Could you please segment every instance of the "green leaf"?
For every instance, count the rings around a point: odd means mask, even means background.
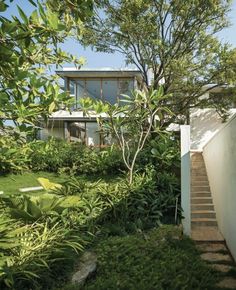
[[[50,25],[52,29],[57,29],[58,27],[58,15],[54,12],[48,12],[48,20]]]
[[[21,8],[17,5],[17,7],[19,14],[26,25],[27,23],[28,25],[28,18]]]
[[[37,7],[36,3],[32,0],[28,0],[33,6]]]
[[[48,110],[50,114],[55,110],[56,106],[55,102],[52,102],[49,107],[49,110]]]

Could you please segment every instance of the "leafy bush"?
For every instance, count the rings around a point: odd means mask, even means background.
[[[142,174],[135,174],[134,181],[131,186],[125,178],[121,178],[115,183],[106,183],[100,180],[92,183],[84,183],[73,178],[67,182],[59,189],[53,190],[54,194],[65,196],[73,195],[78,196],[81,202],[73,211],[77,211],[78,220],[79,224],[87,225],[90,230],[99,225],[103,227],[104,224],[115,224],[124,227],[126,231],[131,232],[136,231],[139,229],[144,229],[159,225],[161,221],[167,220],[167,216],[171,216],[171,222],[174,222],[175,212],[177,209],[178,217],[181,213],[179,203],[176,208],[176,199],[180,194],[177,180],[175,176],[167,173],[158,174],[152,166],[148,166]],[[71,218],[69,215],[67,219],[69,222]],[[111,233],[114,228],[112,225]]]
[[[176,199],[180,193],[178,189],[178,183],[176,179],[173,175],[165,173],[157,175],[162,179],[160,185],[156,180],[156,176],[157,174],[153,167],[148,167],[144,173],[134,175],[134,181],[131,185],[125,180],[121,181],[116,185],[98,187],[98,195],[107,205],[107,211],[103,218],[107,221],[112,221],[112,223],[120,223],[125,226],[126,230],[129,232],[135,231],[139,229],[143,230],[160,224],[161,222],[166,220],[174,222],[175,212],[177,209],[178,217],[181,213],[179,203],[176,208]]]
[[[82,250],[85,243],[79,234],[79,233],[67,228],[67,230],[61,223],[55,223],[51,226],[48,222],[40,223],[35,223],[28,225],[21,225],[15,220],[9,220],[2,216],[0,218],[1,247],[0,256],[0,289],[32,289],[36,289],[42,282],[45,275],[45,273],[53,271],[55,264],[61,261],[69,260],[73,259],[74,254],[71,252],[77,252]],[[11,223],[7,225],[9,229],[6,229],[6,221]]]
[[[163,172],[165,171],[176,175],[179,179],[180,175],[180,145],[179,136],[174,133],[165,132],[161,135],[155,138],[150,140],[144,149],[141,153],[137,165],[138,169],[142,169],[149,164],[153,165],[158,172]]]
[[[36,171],[42,170],[43,171],[59,172],[64,172],[72,174],[98,174],[111,173],[118,172],[123,169],[123,164],[121,158],[120,152],[115,146],[105,149],[101,150],[96,148],[88,147],[80,144],[74,143],[69,143],[63,140],[59,140],[51,138],[47,141],[35,141],[29,144],[31,151],[30,157],[32,169]]]
[[[11,136],[7,135],[5,136],[0,134],[0,174],[4,174],[12,172],[14,173],[18,172],[22,172],[24,170],[28,169],[28,168],[30,161],[29,159],[30,149],[26,144],[23,139],[19,138],[20,139],[16,140],[15,136]]]

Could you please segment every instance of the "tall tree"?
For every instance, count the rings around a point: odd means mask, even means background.
[[[18,12],[19,16],[12,16],[10,19],[3,16],[8,7],[6,0],[0,0],[0,104],[0,132],[7,128],[4,125],[6,120],[12,120],[19,129],[23,130],[27,130],[30,125],[34,126],[40,118],[45,118],[61,105],[62,102],[68,102],[68,95],[60,90],[60,87],[55,77],[48,73],[52,65],[61,65],[65,62],[73,62],[77,65],[81,65],[83,61],[66,53],[60,49],[60,43],[64,42],[67,37],[71,36],[71,32],[76,29],[78,34],[82,28],[84,20],[91,16],[93,0],[83,1],[57,0],[53,1],[49,0],[41,1],[28,0],[28,5],[33,5],[34,10],[30,15],[26,15],[23,8],[18,7]],[[13,1],[9,1],[13,3],[8,5],[14,5]],[[62,11],[62,4],[64,8]]]
[[[231,0],[193,0],[189,1],[163,0],[103,0],[99,8],[87,24],[82,41],[85,46],[90,45],[98,51],[109,52],[117,51],[125,55],[127,63],[133,64],[141,71],[144,81],[143,85],[148,89],[152,86],[155,90],[162,84],[164,88],[164,93],[173,95],[164,101],[175,114],[175,117],[164,116],[163,122],[166,126],[173,121],[185,120],[190,107],[210,104],[216,106],[222,104],[201,98],[210,88],[220,86],[226,83],[235,82],[236,64],[235,50],[231,50],[227,45],[222,45],[216,37],[216,33],[228,26],[227,14],[230,9]],[[231,68],[227,67],[231,59]]]

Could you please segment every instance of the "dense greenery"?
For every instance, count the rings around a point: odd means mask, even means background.
[[[150,231],[133,235],[128,235],[124,237],[111,237],[100,241],[93,249],[98,254],[98,268],[95,276],[90,278],[85,285],[81,287],[70,285],[65,286],[60,289],[67,290],[75,290],[79,289],[88,290],[102,290],[106,289],[117,290],[152,290],[156,289],[161,290],[182,290],[187,289],[196,290],[205,289],[207,290],[214,289],[214,285],[217,281],[217,274],[202,261],[192,241],[181,234],[180,229],[170,226],[165,226]]]
[[[1,288],[8,287],[15,289],[24,288],[45,289],[45,280],[49,289],[56,285],[52,277],[58,269],[57,262],[66,259],[66,268],[71,269],[75,256],[72,252],[82,250],[83,246],[92,241],[97,235],[102,236],[126,235],[158,226],[162,222],[175,222],[175,211],[179,219],[181,214],[178,199],[176,204],[176,199],[179,195],[179,186],[178,175],[171,168],[171,164],[176,163],[176,169],[179,164],[178,142],[168,137],[154,140],[147,143],[145,154],[141,154],[136,166],[133,183],[129,184],[124,173],[123,163],[119,149],[115,147],[99,150],[59,140],[51,139],[47,141],[34,141],[24,144],[24,162],[20,163],[14,159],[18,156],[13,154],[12,158],[4,158],[5,152],[2,157],[2,165],[8,160],[8,167],[2,167],[2,173],[15,172],[20,172],[24,175],[7,175],[0,178],[4,193],[0,198],[2,225],[6,224],[11,219],[12,231],[8,231],[2,227],[6,234],[4,241],[13,246],[6,250],[2,247],[1,270]],[[63,186],[46,192],[20,194],[17,190],[21,187],[37,185],[35,177],[48,177],[53,181],[60,182]],[[38,242],[38,250],[30,252],[25,250],[25,243],[33,249]],[[168,155],[169,163],[162,162],[163,153]],[[9,141],[8,150],[14,149],[15,143]],[[60,234],[60,239],[56,247],[54,238]],[[108,178],[107,173],[112,174],[112,178]],[[30,231],[34,231],[34,235],[30,236]],[[44,173],[38,170],[44,170],[49,171]],[[34,174],[26,171],[33,170]],[[15,188],[15,193],[13,187],[15,179]],[[15,243],[10,242],[13,237]],[[90,179],[85,176],[92,175]],[[161,168],[161,174],[157,169]],[[59,274],[64,275],[66,271]],[[11,181],[11,186],[7,185]]]

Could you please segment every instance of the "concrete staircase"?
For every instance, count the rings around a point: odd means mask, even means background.
[[[214,289],[236,289],[236,268],[235,263],[230,254],[226,245],[223,237],[219,231],[210,188],[204,161],[201,153],[192,153],[191,156],[191,238],[196,241],[196,245],[201,254],[201,258],[207,262],[212,268],[219,272],[219,281],[217,281]]]
[[[192,153],[191,158],[191,219],[192,237],[194,240],[198,240],[202,241],[204,239],[208,241],[211,240],[223,241],[224,240],[222,236],[218,230],[215,212],[208,179],[204,161],[201,153]]]

